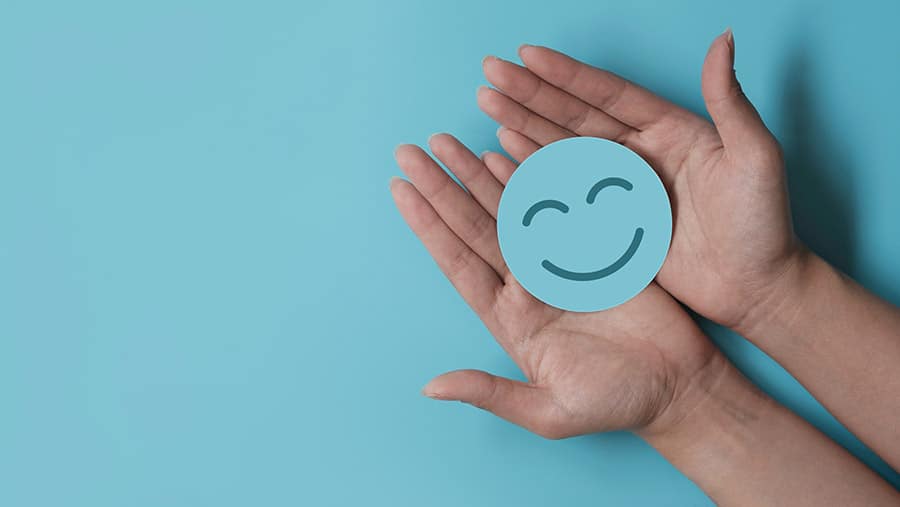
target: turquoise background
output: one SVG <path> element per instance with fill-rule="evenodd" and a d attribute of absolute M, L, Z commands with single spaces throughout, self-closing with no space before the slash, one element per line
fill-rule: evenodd
<path fill-rule="evenodd" d="M 730 24 L 736 33 L 738 76 L 785 147 L 799 232 L 818 251 L 883 296 L 900 303 L 899 233 L 900 147 L 898 3 L 726 2 L 323 2 L 3 2 L 0 11 L 0 504 L 14 506 L 379 505 L 706 505 L 704 494 L 635 437 L 620 432 L 551 443 L 473 408 L 427 400 L 418 391 L 432 375 L 463 366 L 516 375 L 515 368 L 442 276 L 393 208 L 387 190 L 395 144 L 424 141 L 434 131 L 453 131 L 477 151 L 496 147 L 495 126 L 475 108 L 482 55 L 512 58 L 519 43 L 548 44 L 621 73 L 700 112 L 699 69 L 709 41 Z M 900 479 L 836 423 L 784 372 L 742 339 L 709 326 L 717 342 L 760 386 L 839 440 L 896 485 Z"/>

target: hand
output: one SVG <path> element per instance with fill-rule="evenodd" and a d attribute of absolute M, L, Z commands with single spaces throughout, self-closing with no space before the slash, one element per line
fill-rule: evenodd
<path fill-rule="evenodd" d="M 667 293 L 654 283 L 622 306 L 596 313 L 573 313 L 550 307 L 528 294 L 511 275 L 499 251 L 495 220 L 502 188 L 516 166 L 507 159 L 494 153 L 483 162 L 452 136 L 442 134 L 430 138 L 431 151 L 462 181 L 469 193 L 456 183 L 420 148 L 407 144 L 396 149 L 397 162 L 413 184 L 395 177 L 390 188 L 398 209 L 452 283 L 524 373 L 529 382 L 520 382 L 472 370 L 455 371 L 435 378 L 422 391 L 430 397 L 473 404 L 546 437 L 556 438 L 617 429 L 633 429 L 660 432 L 683 417 L 679 413 L 694 403 L 711 382 L 700 380 L 730 367 L 688 315 Z"/>
<path fill-rule="evenodd" d="M 584 64 L 544 47 L 524 46 L 519 49 L 525 68 L 490 56 L 484 60 L 484 75 L 499 91 L 483 87 L 478 92 L 478 106 L 503 126 L 498 133 L 503 148 L 520 161 L 543 145 L 570 136 L 593 136 L 617 141 L 641 155 L 658 172 L 672 200 L 674 224 L 671 248 L 656 281 L 667 291 L 699 313 L 729 327 L 737 328 L 776 307 L 783 291 L 779 283 L 787 274 L 800 269 L 805 253 L 793 234 L 781 152 L 778 144 L 743 93 L 733 73 L 734 43 L 730 30 L 713 41 L 702 69 L 702 93 L 714 124 L 613 74 Z"/>

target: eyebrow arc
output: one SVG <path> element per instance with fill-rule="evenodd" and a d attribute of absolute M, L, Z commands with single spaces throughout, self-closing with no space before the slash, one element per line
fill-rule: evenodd
<path fill-rule="evenodd" d="M 605 188 L 612 186 L 617 186 L 626 190 L 627 191 L 631 191 L 633 187 L 632 183 L 620 177 L 609 177 L 601 180 L 594 184 L 587 195 L 587 204 L 593 204 L 598 193 Z"/>
<path fill-rule="evenodd" d="M 540 201 L 532 205 L 526 212 L 522 221 L 523 226 L 529 226 L 531 223 L 536 213 L 544 209 L 555 209 L 563 213 L 567 213 L 570 209 L 567 205 L 560 201 L 552 199 Z"/>

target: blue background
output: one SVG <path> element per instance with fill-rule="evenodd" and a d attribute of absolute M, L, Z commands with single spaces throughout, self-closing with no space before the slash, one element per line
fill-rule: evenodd
<path fill-rule="evenodd" d="M 396 213 L 387 193 L 388 177 L 396 173 L 391 149 L 400 142 L 424 142 L 433 131 L 453 131 L 477 151 L 497 146 L 492 122 L 477 111 L 474 100 L 484 54 L 513 58 L 519 43 L 548 44 L 620 73 L 700 112 L 699 69 L 709 41 L 730 24 L 736 33 L 738 75 L 786 150 L 798 231 L 813 247 L 878 293 L 900 303 L 899 169 L 899 4 L 851 2 L 833 6 L 801 1 L 713 2 L 516 1 L 303 3 L 299 2 L 23 2 L 4 0 L 0 19 L 0 505 L 520 505 L 705 505 L 706 496 L 638 439 L 622 432 L 550 443 L 476 409 L 424 399 L 418 390 L 432 375 L 466 366 L 515 376 L 515 368 L 452 289 Z M 717 342 L 752 379 L 859 455 L 897 486 L 900 479 L 836 423 L 782 370 L 740 338 L 709 326 Z"/>

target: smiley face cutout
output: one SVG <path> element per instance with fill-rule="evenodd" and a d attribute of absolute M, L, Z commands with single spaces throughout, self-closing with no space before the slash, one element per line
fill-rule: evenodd
<path fill-rule="evenodd" d="M 604 310 L 622 304 L 636 295 L 652 281 L 662 265 L 670 244 L 672 229 L 672 214 L 667 194 L 658 176 L 638 155 L 617 143 L 595 138 L 579 137 L 562 140 L 545 146 L 523 161 L 511 177 L 501 197 L 497 225 L 501 251 L 513 275 L 526 290 L 545 303 L 566 310 L 584 312 Z"/>

